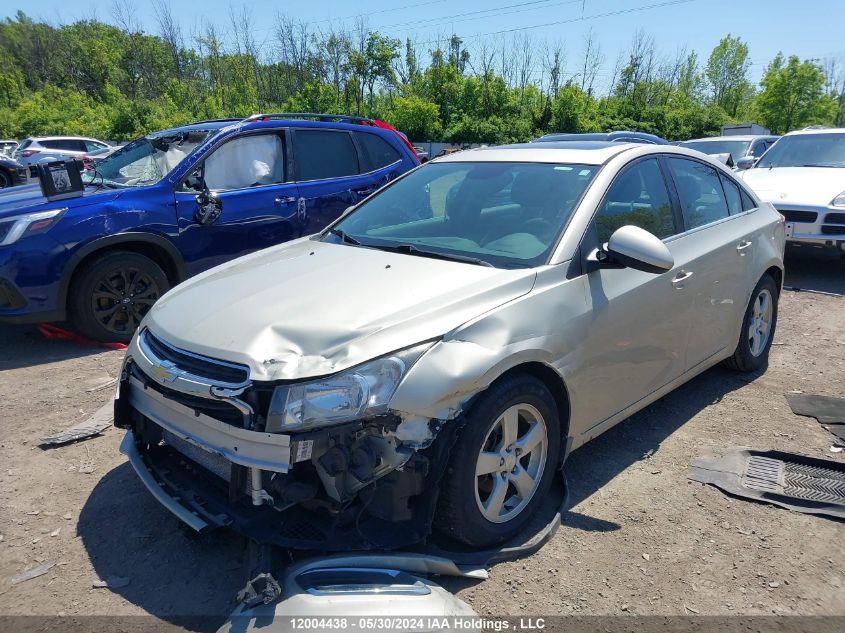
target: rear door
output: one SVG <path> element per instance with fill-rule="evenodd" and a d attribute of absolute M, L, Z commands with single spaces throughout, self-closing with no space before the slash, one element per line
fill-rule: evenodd
<path fill-rule="evenodd" d="M 579 395 L 573 399 L 573 419 L 587 421 L 588 428 L 593 428 L 626 409 L 681 375 L 684 371 L 689 322 L 693 306 L 693 297 L 685 282 L 688 271 L 685 249 L 677 245 L 677 236 L 683 229 L 678 213 L 672 202 L 663 167 L 657 157 L 649 156 L 626 166 L 615 178 L 599 208 L 582 245 L 582 252 L 586 254 L 608 241 L 612 233 L 621 226 L 632 225 L 645 229 L 663 240 L 675 259 L 675 268 L 659 275 L 628 268 L 598 268 L 587 273 L 587 302 L 591 305 L 590 318 L 582 345 L 579 371 L 569 378 L 571 392 Z"/>
<path fill-rule="evenodd" d="M 299 193 L 299 210 L 302 215 L 305 235 L 318 232 L 342 214 L 346 208 L 360 201 L 400 173 L 401 159 L 385 164 L 392 149 L 387 143 L 373 134 L 335 129 L 311 128 L 299 128 L 292 131 L 292 146 L 296 177 Z M 377 138 L 366 138 L 364 134 Z"/>
<path fill-rule="evenodd" d="M 230 139 L 212 150 L 179 185 L 174 193 L 180 233 L 180 247 L 192 274 L 250 252 L 286 241 L 301 234 L 301 227 L 297 210 L 297 186 L 288 179 L 287 137 L 284 128 L 245 134 Z M 197 196 L 204 188 L 216 193 L 222 203 L 222 213 L 212 224 L 199 224 L 196 215 L 198 208 Z"/>
<path fill-rule="evenodd" d="M 737 336 L 745 307 L 751 258 L 747 257 L 753 245 L 739 190 L 732 180 L 711 166 L 692 158 L 668 156 L 666 160 L 679 201 L 685 227 L 684 233 L 678 238 L 676 248 L 689 263 L 689 269 L 692 274 L 687 283 L 689 291 L 694 295 L 695 306 L 691 316 L 686 366 L 690 369 L 728 348 L 733 349 L 737 343 Z"/>

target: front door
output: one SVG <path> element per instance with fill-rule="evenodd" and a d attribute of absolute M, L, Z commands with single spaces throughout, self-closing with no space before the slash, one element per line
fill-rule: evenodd
<path fill-rule="evenodd" d="M 174 195 L 180 231 L 180 247 L 191 275 L 239 256 L 286 241 L 301 233 L 300 220 L 302 216 L 297 185 L 286 179 L 286 137 L 283 131 L 254 133 L 232 138 L 212 151 L 181 184 Z M 223 205 L 218 219 L 203 225 L 197 214 L 199 207 L 197 197 L 204 189 L 213 192 Z"/>
<path fill-rule="evenodd" d="M 653 157 L 636 161 L 616 177 L 598 211 L 583 244 L 587 251 L 607 242 L 614 230 L 625 225 L 639 226 L 661 238 L 675 258 L 675 268 L 659 275 L 626 268 L 600 268 L 586 274 L 586 299 L 591 308 L 580 348 L 579 371 L 570 378 L 569 386 L 573 394 L 573 433 L 590 436 L 599 432 L 601 423 L 628 408 L 681 375 L 684 371 L 689 322 L 693 301 L 685 280 L 689 270 L 681 249 L 677 248 L 674 237 L 681 229 L 678 215 L 673 208 L 659 160 Z"/>

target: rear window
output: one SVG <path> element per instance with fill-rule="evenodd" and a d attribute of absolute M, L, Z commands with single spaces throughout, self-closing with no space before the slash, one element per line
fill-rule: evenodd
<path fill-rule="evenodd" d="M 360 146 L 364 156 L 365 168 L 368 171 L 376 170 L 394 163 L 402 159 L 398 151 L 383 139 L 375 134 L 361 132 L 356 134 Z"/>
<path fill-rule="evenodd" d="M 298 170 L 298 181 L 308 181 L 335 178 L 354 175 L 359 173 L 358 155 L 350 134 L 345 132 L 322 130 L 306 130 L 300 129 L 295 131 L 293 144 L 294 156 Z"/>

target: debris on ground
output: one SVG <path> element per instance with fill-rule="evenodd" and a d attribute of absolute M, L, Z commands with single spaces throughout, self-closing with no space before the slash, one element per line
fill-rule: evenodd
<path fill-rule="evenodd" d="M 130 579 L 127 577 L 111 576 L 101 580 L 97 580 L 92 583 L 92 588 L 103 588 L 116 589 L 125 587 L 130 584 Z"/>
<path fill-rule="evenodd" d="M 769 503 L 800 512 L 845 519 L 845 463 L 782 451 L 759 449 L 727 449 L 690 461 L 688 479 L 715 486 L 732 495 Z"/>
<path fill-rule="evenodd" d="M 52 324 L 42 323 L 35 327 L 41 335 L 50 340 L 68 341 L 77 343 L 87 347 L 99 347 L 114 350 L 124 350 L 128 347 L 125 343 L 111 342 L 100 342 L 86 337 L 80 334 Z"/>
<path fill-rule="evenodd" d="M 36 578 L 45 574 L 56 565 L 56 560 L 50 560 L 37 566 L 19 573 L 14 576 L 10 579 L 10 584 L 15 585 Z"/>
<path fill-rule="evenodd" d="M 58 433 L 42 438 L 41 443 L 42 446 L 57 446 L 84 439 L 98 435 L 111 426 L 113 421 L 113 403 L 109 401 L 83 422 L 78 423 Z"/>
<path fill-rule="evenodd" d="M 845 398 L 791 392 L 786 394 L 786 398 L 794 414 L 802 416 L 815 418 L 822 426 L 836 437 L 834 447 L 840 447 L 845 446 Z"/>

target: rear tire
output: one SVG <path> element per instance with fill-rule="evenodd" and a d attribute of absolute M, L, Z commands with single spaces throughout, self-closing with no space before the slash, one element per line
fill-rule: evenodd
<path fill-rule="evenodd" d="M 141 320 L 153 305 L 170 287 L 168 279 L 161 267 L 151 259 L 137 253 L 125 251 L 103 253 L 76 273 L 70 287 L 69 308 L 71 322 L 76 329 L 87 337 L 99 341 L 128 343 Z"/>
<path fill-rule="evenodd" d="M 758 283 L 754 289 L 742 323 L 739 341 L 733 355 L 724 361 L 725 366 L 736 371 L 747 372 L 758 371 L 767 365 L 770 348 L 774 337 L 778 312 L 778 288 L 774 279 L 766 273 Z"/>
<path fill-rule="evenodd" d="M 435 526 L 439 531 L 465 544 L 476 547 L 491 546 L 516 536 L 528 523 L 549 492 L 558 465 L 561 439 L 560 424 L 555 400 L 542 382 L 528 375 L 515 375 L 494 385 L 480 397 L 467 414 L 466 422 L 451 452 L 449 467 L 442 481 Z"/>
<path fill-rule="evenodd" d="M 12 179 L 6 172 L 0 171 L 0 190 L 12 186 Z"/>

